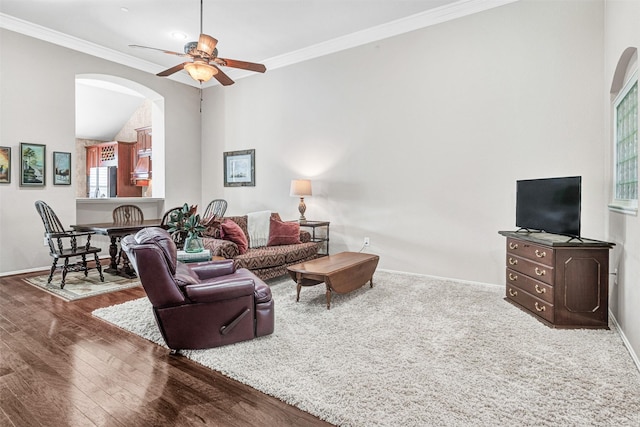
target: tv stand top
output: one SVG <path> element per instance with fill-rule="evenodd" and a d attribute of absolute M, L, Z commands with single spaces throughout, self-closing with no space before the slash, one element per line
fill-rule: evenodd
<path fill-rule="evenodd" d="M 554 247 L 607 247 L 611 248 L 616 245 L 613 243 L 580 237 L 581 238 L 572 237 L 564 235 L 555 234 L 537 231 L 530 231 L 520 230 L 518 231 L 499 231 L 499 234 L 507 237 L 511 237 L 529 241 L 536 243 Z"/>

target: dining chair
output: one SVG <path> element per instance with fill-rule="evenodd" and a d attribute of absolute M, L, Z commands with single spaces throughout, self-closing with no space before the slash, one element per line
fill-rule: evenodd
<path fill-rule="evenodd" d="M 65 230 L 54 211 L 44 202 L 39 200 L 35 202 L 35 206 L 43 222 L 45 230 L 45 234 L 53 261 L 47 283 L 51 282 L 54 273 L 57 267 L 57 263 L 60 258 L 64 259 L 64 263 L 61 267 L 62 273 L 61 289 L 64 289 L 67 272 L 83 271 L 85 276 L 88 276 L 88 270 L 94 267 L 88 267 L 86 259 L 87 255 L 93 255 L 97 270 L 101 281 L 104 282 L 104 278 L 98 254 L 102 249 L 91 245 L 91 235 L 96 234 L 93 232 L 79 232 L 71 230 Z M 80 257 L 81 260 L 75 264 L 69 265 L 69 258 Z M 85 243 L 81 244 L 78 240 L 83 240 L 86 238 Z"/>
<path fill-rule="evenodd" d="M 223 199 L 214 199 L 208 204 L 202 217 L 202 223 L 209 223 L 213 220 L 217 219 L 221 219 L 224 215 L 226 211 L 227 207 L 227 201 Z"/>
<path fill-rule="evenodd" d="M 142 211 L 138 206 L 132 205 L 120 205 L 113 210 L 112 214 L 114 223 L 127 223 L 136 224 L 144 222 L 144 215 Z"/>
<path fill-rule="evenodd" d="M 161 226 L 166 229 L 169 228 L 169 224 L 172 220 L 172 214 L 176 213 L 176 214 L 182 210 L 182 206 L 180 206 L 169 209 L 163 215 L 161 222 Z M 178 249 L 178 250 L 182 250 L 188 233 L 181 231 L 177 231 L 170 234 L 172 238 Z"/>
<path fill-rule="evenodd" d="M 138 206 L 128 204 L 126 205 L 121 205 L 115 208 L 112 213 L 113 221 L 116 224 L 141 224 L 144 220 L 144 215 L 142 211 Z M 118 253 L 117 262 L 119 266 L 123 258 L 125 266 L 128 266 L 128 261 L 125 252 L 124 254 L 121 248 Z"/>

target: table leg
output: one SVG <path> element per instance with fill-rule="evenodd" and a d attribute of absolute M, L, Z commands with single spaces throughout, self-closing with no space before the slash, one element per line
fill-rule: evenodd
<path fill-rule="evenodd" d="M 326 286 L 326 294 L 327 308 L 329 311 L 330 307 L 330 306 L 332 294 L 330 286 L 327 283 Z"/>
<path fill-rule="evenodd" d="M 118 274 L 117 256 L 118 252 L 117 240 L 117 236 L 111 235 L 110 240 L 109 252 L 111 259 L 110 266 L 104 271 L 111 274 Z"/>
<path fill-rule="evenodd" d="M 297 273 L 297 293 L 296 302 L 299 302 L 299 298 L 301 289 L 302 287 L 301 283 L 302 279 L 302 275 L 299 273 Z"/>

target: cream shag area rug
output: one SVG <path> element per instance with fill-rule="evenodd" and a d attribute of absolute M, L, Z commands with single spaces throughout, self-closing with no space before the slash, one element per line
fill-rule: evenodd
<path fill-rule="evenodd" d="M 295 302 L 295 284 L 288 277 L 269 282 L 275 301 L 276 324 L 274 335 L 215 349 L 183 352 L 186 357 L 302 409 L 336 425 L 355 426 L 512 426 L 516 425 L 545 426 L 640 426 L 640 375 L 616 330 L 553 330 L 503 300 L 503 286 L 460 283 L 421 276 L 377 271 L 372 290 L 368 285 L 350 294 L 333 296 L 331 310 L 326 310 L 324 285 L 302 289 L 300 302 Z M 164 346 L 147 298 L 94 311 L 93 315 Z"/>
<path fill-rule="evenodd" d="M 142 285 L 137 279 L 129 279 L 103 272 L 104 282 L 101 282 L 97 270 L 93 269 L 89 271 L 87 278 L 82 272 L 71 272 L 67 274 L 64 288 L 60 290 L 61 278 L 61 272 L 54 273 L 51 283 L 47 284 L 49 274 L 22 279 L 30 284 L 46 291 L 67 301 L 71 301 L 130 288 Z"/>

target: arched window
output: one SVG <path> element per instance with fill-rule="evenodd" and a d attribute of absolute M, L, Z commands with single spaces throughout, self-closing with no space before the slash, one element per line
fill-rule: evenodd
<path fill-rule="evenodd" d="M 614 97 L 612 108 L 613 112 L 613 131 L 614 163 L 613 167 L 614 179 L 613 200 L 609 207 L 613 210 L 625 213 L 637 214 L 638 205 L 638 124 L 639 120 L 638 111 L 638 72 L 637 49 L 630 47 L 623 52 L 615 71 L 611 92 Z"/>

